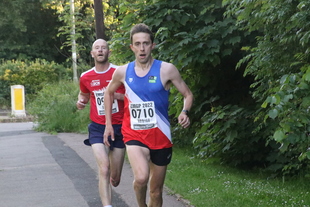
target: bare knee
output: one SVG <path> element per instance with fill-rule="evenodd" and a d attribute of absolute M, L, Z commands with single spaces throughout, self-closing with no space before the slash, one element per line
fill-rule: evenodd
<path fill-rule="evenodd" d="M 148 183 L 148 177 L 140 176 L 136 177 L 135 177 L 134 181 L 134 185 L 139 186 L 146 186 Z"/>
<path fill-rule="evenodd" d="M 108 178 L 110 175 L 110 168 L 107 166 L 102 166 L 100 167 L 99 168 L 99 173 L 100 177 L 104 177 Z"/>
<path fill-rule="evenodd" d="M 119 185 L 121 178 L 121 174 L 122 170 L 120 169 L 121 170 L 113 168 L 111 169 L 110 178 L 110 183 L 115 187 L 117 187 Z"/>
<path fill-rule="evenodd" d="M 112 186 L 117 187 L 119 185 L 120 181 L 120 177 L 110 177 L 110 184 L 111 182 Z"/>

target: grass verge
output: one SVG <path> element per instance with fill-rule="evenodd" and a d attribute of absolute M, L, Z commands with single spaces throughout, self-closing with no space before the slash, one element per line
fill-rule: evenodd
<path fill-rule="evenodd" d="M 249 172 L 234 168 L 212 164 L 208 164 L 200 159 L 194 157 L 189 149 L 182 149 L 175 147 L 172 161 L 168 168 L 165 184 L 173 193 L 180 195 L 185 199 L 189 201 L 192 206 L 199 207 L 248 207 L 259 206 L 268 207 L 287 206 L 310 207 L 310 190 L 309 179 L 305 178 L 296 178 L 285 181 L 279 178 L 275 179 L 270 179 L 265 175 L 259 172 Z"/>

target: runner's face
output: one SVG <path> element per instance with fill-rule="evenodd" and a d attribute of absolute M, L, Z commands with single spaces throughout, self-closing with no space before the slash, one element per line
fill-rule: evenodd
<path fill-rule="evenodd" d="M 151 52 L 154 48 L 155 44 L 151 42 L 150 35 L 146 33 L 144 33 L 140 32 L 142 33 L 137 33 L 132 36 L 132 43 L 130 46 L 135 55 L 137 61 L 141 63 L 147 63 L 150 59 L 151 61 Z"/>
<path fill-rule="evenodd" d="M 108 58 L 110 53 L 107 42 L 103 40 L 98 40 L 94 42 L 92 49 L 91 54 L 95 61 L 99 63 L 104 63 L 108 61 Z"/>

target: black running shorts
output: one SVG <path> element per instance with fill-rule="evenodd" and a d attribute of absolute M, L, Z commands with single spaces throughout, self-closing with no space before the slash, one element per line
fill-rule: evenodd
<path fill-rule="evenodd" d="M 135 140 L 131 140 L 127 142 L 124 144 L 129 145 L 135 145 L 147 148 L 150 150 L 150 158 L 153 164 L 160 166 L 164 166 L 168 165 L 171 161 L 172 155 L 172 147 L 168 148 L 160 149 L 153 150 L 155 149 L 151 149 L 147 146 L 139 141 Z"/>

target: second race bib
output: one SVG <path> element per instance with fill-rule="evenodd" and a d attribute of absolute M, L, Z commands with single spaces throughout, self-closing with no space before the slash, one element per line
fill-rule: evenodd
<path fill-rule="evenodd" d="M 96 101 L 96 106 L 98 115 L 105 115 L 104 104 L 104 93 L 101 89 L 100 91 L 94 91 L 94 93 Z M 115 99 L 113 100 L 112 109 L 112 114 L 115 113 L 117 113 L 119 111 L 118 104 L 117 100 Z"/>

